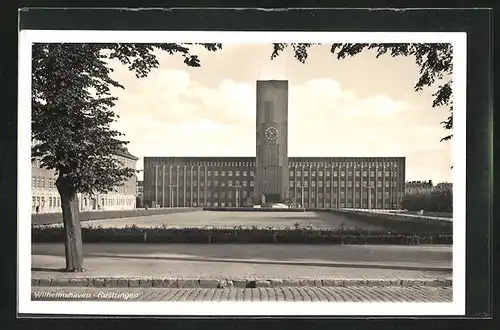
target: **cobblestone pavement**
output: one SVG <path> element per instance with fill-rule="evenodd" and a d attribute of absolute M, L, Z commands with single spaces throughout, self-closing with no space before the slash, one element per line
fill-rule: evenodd
<path fill-rule="evenodd" d="M 122 301 L 169 301 L 174 302 L 211 301 L 215 302 L 226 301 L 278 301 L 317 302 L 452 302 L 452 288 L 411 287 L 287 287 L 244 289 L 240 288 L 208 289 L 193 288 L 181 289 L 145 288 L 80 288 L 58 287 L 32 287 L 32 300 L 89 300 Z"/>

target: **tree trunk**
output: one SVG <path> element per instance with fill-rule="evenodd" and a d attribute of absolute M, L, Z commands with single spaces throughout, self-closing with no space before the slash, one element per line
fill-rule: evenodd
<path fill-rule="evenodd" d="M 56 184 L 61 198 L 61 203 L 65 236 L 65 243 L 66 271 L 69 272 L 79 272 L 84 271 L 83 264 L 83 257 L 82 240 L 81 225 L 79 217 L 79 206 L 77 195 L 69 182 L 68 182 L 60 176 L 57 180 Z"/>

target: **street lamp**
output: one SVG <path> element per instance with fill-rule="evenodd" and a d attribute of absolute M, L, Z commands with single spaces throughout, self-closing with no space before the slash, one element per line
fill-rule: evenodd
<path fill-rule="evenodd" d="M 236 207 L 240 207 L 240 193 L 239 195 L 240 189 L 241 187 L 239 183 L 237 183 L 237 185 L 236 183 L 234 187 L 236 190 Z"/>
<path fill-rule="evenodd" d="M 173 200 L 174 202 L 173 193 L 173 188 L 177 187 L 177 185 L 175 184 L 169 184 L 170 192 L 170 199 L 171 199 L 170 203 L 170 207 L 173 208 Z"/>
<path fill-rule="evenodd" d="M 368 208 L 370 211 L 371 207 L 371 189 L 372 189 L 376 188 L 371 185 L 370 186 L 364 185 L 363 187 L 366 189 L 368 189 Z"/>
<path fill-rule="evenodd" d="M 301 184 L 297 185 L 298 188 L 301 188 L 301 208 L 304 208 L 304 191 L 305 185 Z"/>

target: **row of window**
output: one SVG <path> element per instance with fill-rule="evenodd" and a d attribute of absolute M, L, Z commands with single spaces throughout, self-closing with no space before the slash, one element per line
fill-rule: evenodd
<path fill-rule="evenodd" d="M 332 194 L 328 193 L 322 193 L 320 192 L 316 194 L 316 192 L 312 190 L 311 195 L 312 198 L 316 198 L 316 195 L 320 200 L 324 197 L 329 200 L 331 196 L 335 199 L 339 196 L 341 197 L 339 198 L 345 198 L 346 194 L 346 191 L 341 191 L 338 195 L 336 191 Z M 355 195 L 355 197 L 359 199 L 361 196 L 360 192 L 356 190 Z M 391 195 L 389 191 L 386 191 L 384 195 L 385 195 L 385 198 L 390 198 Z M 363 197 L 364 199 L 368 198 L 368 192 L 364 191 L 363 193 Z M 304 191 L 304 197 L 307 198 L 309 197 L 309 193 L 308 191 Z M 301 193 L 297 193 L 292 197 L 301 198 Z M 352 197 L 352 193 L 348 193 L 347 195 L 350 199 Z M 382 199 L 381 195 L 383 195 L 380 193 L 376 195 L 378 195 L 378 199 Z M 371 199 L 376 199 L 374 194 L 372 194 Z"/>
<path fill-rule="evenodd" d="M 234 172 L 234 176 L 239 177 L 241 173 L 242 175 L 240 176 L 246 177 L 248 176 L 253 177 L 255 173 L 254 173 L 253 169 L 252 171 L 227 171 L 227 176 L 232 177 Z M 207 176 L 218 176 L 225 177 L 226 175 L 226 171 L 210 170 L 207 171 Z M 185 172 L 187 177 L 191 177 L 191 173 L 193 174 L 192 177 L 196 176 L 196 171 L 191 172 L 190 170 Z M 177 176 L 177 173 L 181 178 L 183 175 L 183 171 L 175 172 L 177 171 L 172 171 L 172 176 Z M 158 172 L 158 176 L 162 177 L 163 170 L 159 170 Z M 169 176 L 169 170 L 165 169 L 165 176 Z M 200 174 L 201 177 L 204 177 L 204 171 L 201 171 Z"/>
<path fill-rule="evenodd" d="M 322 161 L 294 160 L 293 158 L 289 158 L 289 165 L 297 167 L 303 166 L 314 167 L 387 167 L 397 168 L 399 166 L 399 162 L 394 160 L 388 161 Z M 150 166 L 156 166 L 160 167 L 165 166 L 188 166 L 221 167 L 255 167 L 255 161 L 198 161 L 188 162 L 182 165 L 175 165 L 167 164 L 160 158 L 152 161 L 146 160 L 146 164 Z"/>
<path fill-rule="evenodd" d="M 235 181 L 229 180 L 227 182 L 227 186 L 234 188 L 243 187 L 241 188 L 250 187 L 254 187 L 254 181 Z M 226 187 L 226 183 L 226 181 L 213 180 L 207 180 L 207 187 Z M 183 187 L 185 182 L 181 181 L 178 183 L 180 184 L 165 182 L 165 187 L 171 188 Z M 198 187 L 198 182 L 193 180 L 192 185 L 194 187 Z M 205 185 L 204 181 L 199 182 L 199 187 L 204 187 Z M 157 182 L 155 186 L 163 186 L 163 182 Z M 191 182 L 186 180 L 186 186 L 189 187 L 191 186 Z M 154 180 L 152 184 L 155 184 Z"/>
<path fill-rule="evenodd" d="M 255 162 L 249 161 L 197 161 L 189 162 L 189 161 L 182 165 L 177 165 L 167 164 L 160 158 L 151 161 L 145 158 L 145 164 L 153 167 L 156 166 L 160 167 L 165 166 L 173 166 L 171 167 L 178 166 L 202 166 L 209 167 L 207 166 L 216 167 L 255 167 Z"/>
<path fill-rule="evenodd" d="M 205 198 L 205 196 L 208 198 L 226 198 L 226 196 L 229 198 L 237 197 L 238 195 L 236 192 L 228 191 L 227 192 L 223 191 L 218 192 L 216 191 L 207 191 L 206 194 L 202 192 L 198 195 L 196 191 L 191 194 L 188 190 L 185 195 L 186 198 L 190 198 L 192 196 L 193 199 L 200 198 Z M 239 197 L 242 198 L 251 197 L 251 192 L 245 190 L 239 191 Z M 177 194 L 175 193 L 171 195 L 165 192 L 165 198 L 169 198 L 171 197 L 175 199 L 184 197 L 184 194 Z M 156 197 L 161 200 L 163 195 L 162 192 L 157 192 Z"/>
<path fill-rule="evenodd" d="M 354 184 L 355 188 L 366 187 L 371 187 L 375 188 L 375 181 L 373 180 L 368 184 L 367 180 L 361 181 L 355 181 Z M 310 182 L 306 181 L 296 183 L 295 187 L 300 188 L 304 187 L 305 188 L 309 187 L 309 183 Z M 393 187 L 397 187 L 397 181 L 385 181 L 385 187 L 388 188 Z M 318 187 L 324 187 L 322 186 L 331 187 L 331 182 L 327 180 L 324 184 L 323 181 L 318 181 Z M 381 188 L 383 187 L 383 182 L 378 179 L 376 187 Z M 353 182 L 354 181 L 347 181 L 347 187 L 353 187 Z M 339 187 L 339 181 L 333 181 L 333 187 Z M 346 181 L 340 181 L 340 187 L 345 187 Z M 294 188 L 294 181 L 289 181 L 289 186 Z M 311 187 L 316 187 L 316 181 L 311 181 Z"/>
<path fill-rule="evenodd" d="M 32 208 L 40 207 L 43 208 L 46 206 L 46 201 L 45 196 L 32 196 Z M 51 208 L 56 207 L 60 207 L 61 205 L 61 201 L 60 197 L 50 196 L 47 199 L 48 207 Z"/>
<path fill-rule="evenodd" d="M 322 167 L 386 167 L 397 168 L 399 164 L 397 161 L 378 161 L 380 162 L 370 161 L 367 162 L 343 161 L 324 162 L 320 161 L 300 161 L 290 160 L 289 163 L 290 166 L 299 167 L 317 167 L 315 168 Z"/>
<path fill-rule="evenodd" d="M 32 177 L 32 188 L 39 188 L 56 189 L 55 182 L 56 181 L 55 178 L 37 177 Z"/>
<path fill-rule="evenodd" d="M 378 177 L 382 177 L 383 175 L 384 173 L 386 177 L 391 177 L 391 172 L 389 171 L 385 171 L 385 173 L 381 171 L 370 171 L 370 177 L 374 177 L 376 172 Z M 290 177 L 297 176 L 297 177 L 301 177 L 302 173 L 301 171 L 290 171 L 289 174 Z M 339 172 L 337 171 L 329 172 L 331 171 L 325 171 L 326 177 L 330 177 L 332 172 L 334 177 L 338 176 Z M 353 175 L 353 171 L 347 171 L 347 175 L 348 177 L 352 177 Z M 304 178 L 305 177 L 309 176 L 309 173 L 306 169 L 303 173 Z M 340 175 L 341 177 L 345 177 L 346 173 L 345 171 L 340 171 Z M 355 175 L 356 177 L 360 177 L 361 172 L 359 171 L 355 171 Z M 318 177 L 323 177 L 323 171 L 318 171 Z M 311 173 L 311 177 L 316 177 L 316 171 L 312 171 Z M 368 175 L 368 171 L 363 171 L 363 177 L 367 177 Z M 396 177 L 398 173 L 396 172 L 392 172 L 392 177 Z"/>

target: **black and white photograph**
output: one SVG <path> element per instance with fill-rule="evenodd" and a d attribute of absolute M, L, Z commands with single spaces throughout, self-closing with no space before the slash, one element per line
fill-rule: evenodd
<path fill-rule="evenodd" d="M 376 32 L 42 31 L 20 31 L 19 88 L 19 243 L 18 288 L 19 310 L 44 314 L 184 315 L 463 315 L 465 308 L 465 167 L 466 33 L 454 32 L 410 33 Z"/>

